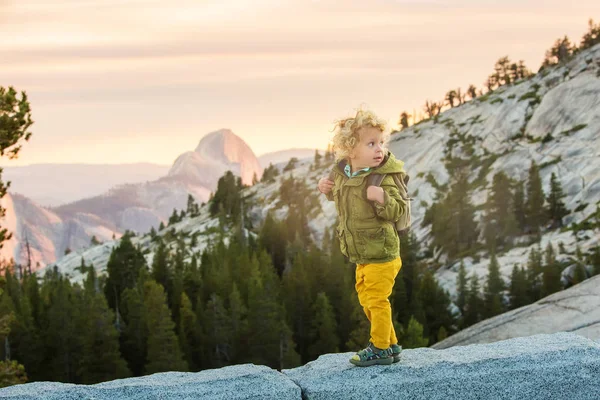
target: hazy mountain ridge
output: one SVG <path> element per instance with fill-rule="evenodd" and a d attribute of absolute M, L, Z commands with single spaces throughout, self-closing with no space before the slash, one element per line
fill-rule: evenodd
<path fill-rule="evenodd" d="M 84 198 L 102 194 L 114 186 L 126 183 L 135 183 L 155 180 L 167 173 L 170 167 L 165 165 L 160 165 L 149 163 L 117 164 L 104 164 L 100 165 L 90 164 L 73 163 L 71 164 L 37 164 L 13 167 L 9 166 L 3 167 L 2 176 L 4 180 L 11 181 L 10 193 L 17 193 L 29 198 L 38 204 L 45 207 L 55 207 Z"/>

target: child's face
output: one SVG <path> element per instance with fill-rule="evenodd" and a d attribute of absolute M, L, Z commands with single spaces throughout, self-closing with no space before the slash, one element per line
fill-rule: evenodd
<path fill-rule="evenodd" d="M 359 129 L 360 141 L 355 147 L 350 155 L 352 169 L 360 169 L 368 167 L 375 167 L 381 164 L 385 154 L 384 139 L 384 134 L 380 129 L 373 127 L 368 127 Z"/>

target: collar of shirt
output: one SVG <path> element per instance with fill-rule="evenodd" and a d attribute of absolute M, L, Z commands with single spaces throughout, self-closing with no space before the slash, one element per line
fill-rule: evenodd
<path fill-rule="evenodd" d="M 355 173 L 351 173 L 351 169 L 350 164 L 346 164 L 345 168 L 344 169 L 345 174 L 350 178 L 355 176 L 364 171 L 369 171 L 371 167 L 367 167 L 354 172 Z"/>

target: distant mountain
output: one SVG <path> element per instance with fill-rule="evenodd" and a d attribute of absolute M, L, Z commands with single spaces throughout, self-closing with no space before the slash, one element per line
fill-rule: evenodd
<path fill-rule="evenodd" d="M 4 167 L 1 179 L 11 181 L 10 192 L 20 194 L 43 206 L 54 207 L 81 199 L 102 194 L 114 186 L 127 183 L 137 183 L 155 180 L 167 174 L 170 166 L 147 163 L 136 163 L 132 164 L 104 164 L 100 165 L 86 164 L 36 164 L 18 167 Z"/>
<path fill-rule="evenodd" d="M 67 249 L 74 250 L 90 246 L 91 239 L 94 235 L 101 243 L 112 239 L 113 233 L 118 240 L 121 235 L 113 223 L 104 220 L 99 216 L 89 213 L 76 213 L 70 218 L 65 218 L 21 195 L 7 193 L 0 202 L 6 210 L 6 215 L 1 226 L 14 234 L 11 239 L 4 242 L 0 254 L 3 259 L 13 259 L 26 266 L 30 262 L 33 270 L 37 269 L 37 263 L 42 267 L 46 264 L 62 257 Z"/>
<path fill-rule="evenodd" d="M 217 181 L 227 170 L 231 170 L 234 174 L 241 177 L 243 183 L 251 185 L 254 173 L 259 180 L 262 175 L 262 168 L 254 153 L 244 141 L 230 130 L 223 129 L 207 134 L 200 142 L 195 150 L 180 155 L 176 160 L 168 173 L 168 177 L 180 179 L 202 185 L 209 188 L 216 188 Z"/>
<path fill-rule="evenodd" d="M 178 157 L 166 176 L 155 180 L 142 183 L 126 183 L 113 187 L 104 193 L 52 208 L 45 208 L 24 196 L 12 194 L 2 201 L 7 209 L 7 226 L 14 236 L 0 251 L 2 257 L 8 259 L 13 258 L 18 262 L 23 262 L 31 257 L 33 264 L 47 265 L 64 256 L 65 250 L 78 250 L 89 246 L 93 235 L 100 241 L 112 240 L 113 233 L 117 239 L 126 230 L 144 233 L 168 220 L 174 209 L 180 210 L 186 208 L 189 194 L 193 196 L 198 204 L 208 201 L 211 191 L 216 190 L 218 179 L 228 170 L 241 177 L 244 183 L 251 184 L 254 174 L 259 180 L 262 175 L 262 170 L 256 157 L 244 141 L 229 130 L 223 129 L 210 133 L 202 138 L 195 151 L 185 153 Z M 28 240 L 30 249 L 25 248 Z"/>
<path fill-rule="evenodd" d="M 273 164 L 273 165 L 284 162 L 288 162 L 293 156 L 299 159 L 314 158 L 315 152 L 316 149 L 304 148 L 299 149 L 291 149 L 266 153 L 258 157 L 261 166 L 264 168 L 268 167 L 269 164 Z M 324 156 L 325 150 L 319 149 L 320 154 Z"/>

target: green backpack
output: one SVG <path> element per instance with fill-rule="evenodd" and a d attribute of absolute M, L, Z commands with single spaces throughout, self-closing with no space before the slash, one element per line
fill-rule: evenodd
<path fill-rule="evenodd" d="M 407 207 L 406 213 L 402 214 L 399 219 L 395 223 L 395 228 L 399 236 L 404 236 L 409 232 L 411 224 L 411 201 L 414 200 L 408 196 L 408 189 L 409 175 L 395 173 L 391 175 L 398 188 L 401 198 L 405 200 Z M 379 187 L 387 174 L 379 174 L 373 173 L 368 176 L 366 187 L 371 186 L 375 186 Z M 329 180 L 334 181 L 335 174 L 332 169 L 329 175 Z M 399 178 L 403 175 L 403 179 Z"/>

